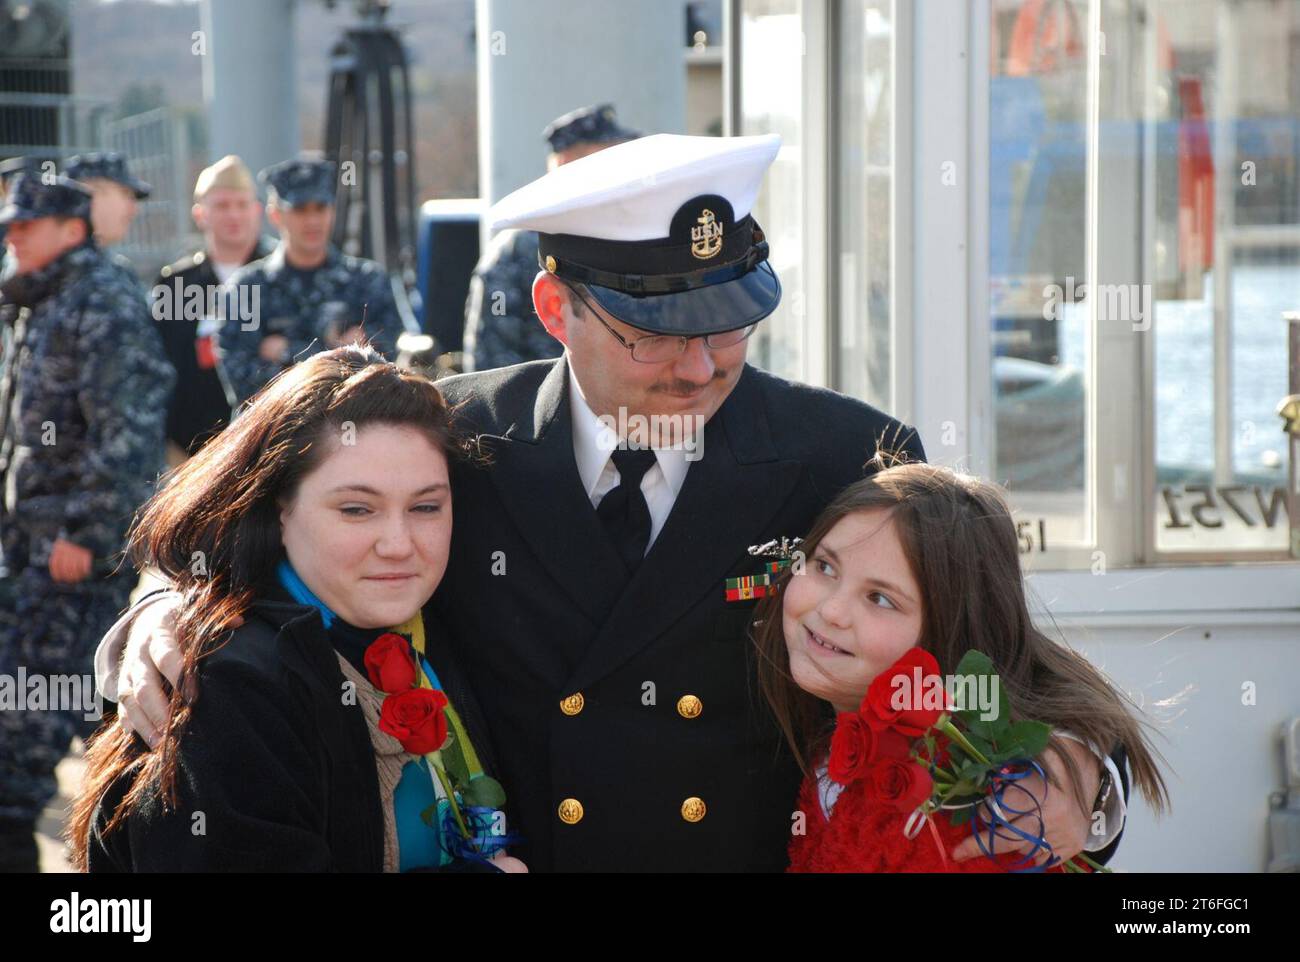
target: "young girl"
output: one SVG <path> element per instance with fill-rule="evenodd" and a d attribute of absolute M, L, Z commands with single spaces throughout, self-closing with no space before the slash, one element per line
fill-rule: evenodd
<path fill-rule="evenodd" d="M 1049 749 L 1058 752 L 1076 786 L 1079 770 L 1061 740 L 1062 730 L 1108 749 L 1123 746 L 1137 788 L 1159 813 L 1169 805 L 1164 783 L 1134 709 L 1085 658 L 1050 640 L 1033 625 L 1025 599 L 1015 527 L 1004 499 L 994 486 L 924 463 L 888 467 L 850 486 L 822 513 L 803 545 L 803 572 L 791 567 L 759 615 L 760 684 L 805 775 L 797 810 L 805 815 L 790 846 L 791 871 L 1001 871 L 1028 864 L 1022 851 L 954 862 L 950 851 L 973 833 L 970 821 L 956 826 L 941 812 L 917 835 L 908 813 L 882 803 L 867 777 L 836 783 L 827 768 L 835 725 L 854 725 L 870 683 L 905 653 L 918 646 L 936 659 L 940 675 L 952 674 L 967 650 L 979 650 L 993 662 L 1013 720 L 1032 719 L 1052 726 Z M 1008 806 L 1021 811 L 1034 807 L 1023 793 L 1005 795 Z M 1077 804 L 1087 813 L 1093 801 L 1076 795 Z M 1037 826 L 1032 817 L 1017 826 L 1032 833 Z"/>

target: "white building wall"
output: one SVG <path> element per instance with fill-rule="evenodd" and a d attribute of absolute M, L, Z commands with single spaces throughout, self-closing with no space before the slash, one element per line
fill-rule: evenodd
<path fill-rule="evenodd" d="M 1281 729 L 1300 712 L 1296 683 L 1300 676 L 1300 565 L 1271 565 L 1113 570 L 1104 575 L 1055 572 L 1030 577 L 1031 589 L 1052 617 L 1038 619 L 1044 630 L 1082 652 L 1136 700 L 1156 728 L 1152 741 L 1167 763 L 1163 768 L 1172 803 L 1172 814 L 1161 819 L 1136 795 L 1131 796 L 1128 825 L 1112 867 L 1119 871 L 1260 872 L 1268 868 L 1270 796 L 1286 788 Z"/>

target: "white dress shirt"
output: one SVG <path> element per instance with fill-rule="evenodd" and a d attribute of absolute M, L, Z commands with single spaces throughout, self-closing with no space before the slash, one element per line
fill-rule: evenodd
<path fill-rule="evenodd" d="M 618 443 L 617 435 L 606 426 L 590 408 L 570 366 L 569 373 L 569 391 L 575 461 L 584 488 L 595 509 L 607 493 L 618 485 L 620 476 L 611 456 Z M 651 520 L 651 530 L 647 548 L 647 553 L 664 526 L 684 482 L 690 463 L 685 448 L 655 448 L 656 462 L 642 478 L 640 488 L 646 500 Z"/>
<path fill-rule="evenodd" d="M 243 265 L 237 262 L 231 263 L 224 263 L 213 260 L 211 264 L 220 284 L 224 286 L 231 276 Z"/>

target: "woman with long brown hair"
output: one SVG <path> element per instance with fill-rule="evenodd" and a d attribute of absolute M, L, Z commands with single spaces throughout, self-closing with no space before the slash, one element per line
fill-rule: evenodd
<path fill-rule="evenodd" d="M 967 651 L 979 651 L 990 659 L 1009 702 L 1011 721 L 1036 720 L 1052 727 L 1047 749 L 1059 755 L 1075 788 L 1075 801 L 1085 814 L 1097 809 L 1093 799 L 1079 796 L 1080 772 L 1066 739 L 1073 737 L 1109 753 L 1121 746 L 1137 788 L 1159 813 L 1168 807 L 1167 792 L 1137 709 L 1082 656 L 1047 637 L 1033 622 L 1027 604 L 1014 523 L 1001 493 L 993 485 L 929 464 L 888 464 L 888 456 L 877 456 L 882 469 L 847 488 L 824 510 L 801 546 L 802 562 L 787 569 L 757 614 L 760 685 L 806 777 L 798 805 L 806 830 L 791 839 L 791 868 L 796 871 L 949 870 L 1003 870 L 1018 861 L 1004 841 L 993 857 L 955 862 L 946 848 L 972 836 L 969 822 L 960 829 L 939 816 L 944 845 L 936 837 L 904 838 L 907 815 L 878 804 L 865 777 L 837 784 L 828 765 L 833 732 L 854 727 L 871 683 L 913 648 L 930 653 L 941 675 L 952 676 Z M 1053 852 L 1040 846 L 1036 858 L 1046 865 Z M 867 735 L 873 751 L 884 745 L 883 736 Z M 1032 822 L 1032 814 L 1008 834 L 1015 836 Z M 1043 783 L 1042 793 L 1062 786 Z"/>
<path fill-rule="evenodd" d="M 420 612 L 445 572 L 452 521 L 448 461 L 464 455 L 442 397 L 430 380 L 400 370 L 369 348 L 352 346 L 311 357 L 268 385 L 226 431 L 183 465 L 142 510 L 129 536 L 133 559 L 169 579 L 184 601 L 174 630 L 183 662 L 180 685 L 171 691 L 167 724 L 153 749 L 109 719 L 87 749 L 87 772 L 68 830 L 76 866 L 93 871 L 273 871 L 523 870 L 503 849 L 502 791 L 490 776 L 492 757 L 480 711 L 447 649 L 423 625 Z"/>

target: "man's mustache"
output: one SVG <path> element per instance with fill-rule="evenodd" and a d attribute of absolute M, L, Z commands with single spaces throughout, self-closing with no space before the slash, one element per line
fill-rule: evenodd
<path fill-rule="evenodd" d="M 677 395 L 687 395 L 697 393 L 705 387 L 710 382 L 700 383 L 683 380 L 675 380 L 662 384 L 656 385 L 650 389 L 654 392 L 659 392 Z M 729 375 L 729 371 L 716 368 L 709 381 L 718 380 L 725 380 Z"/>

